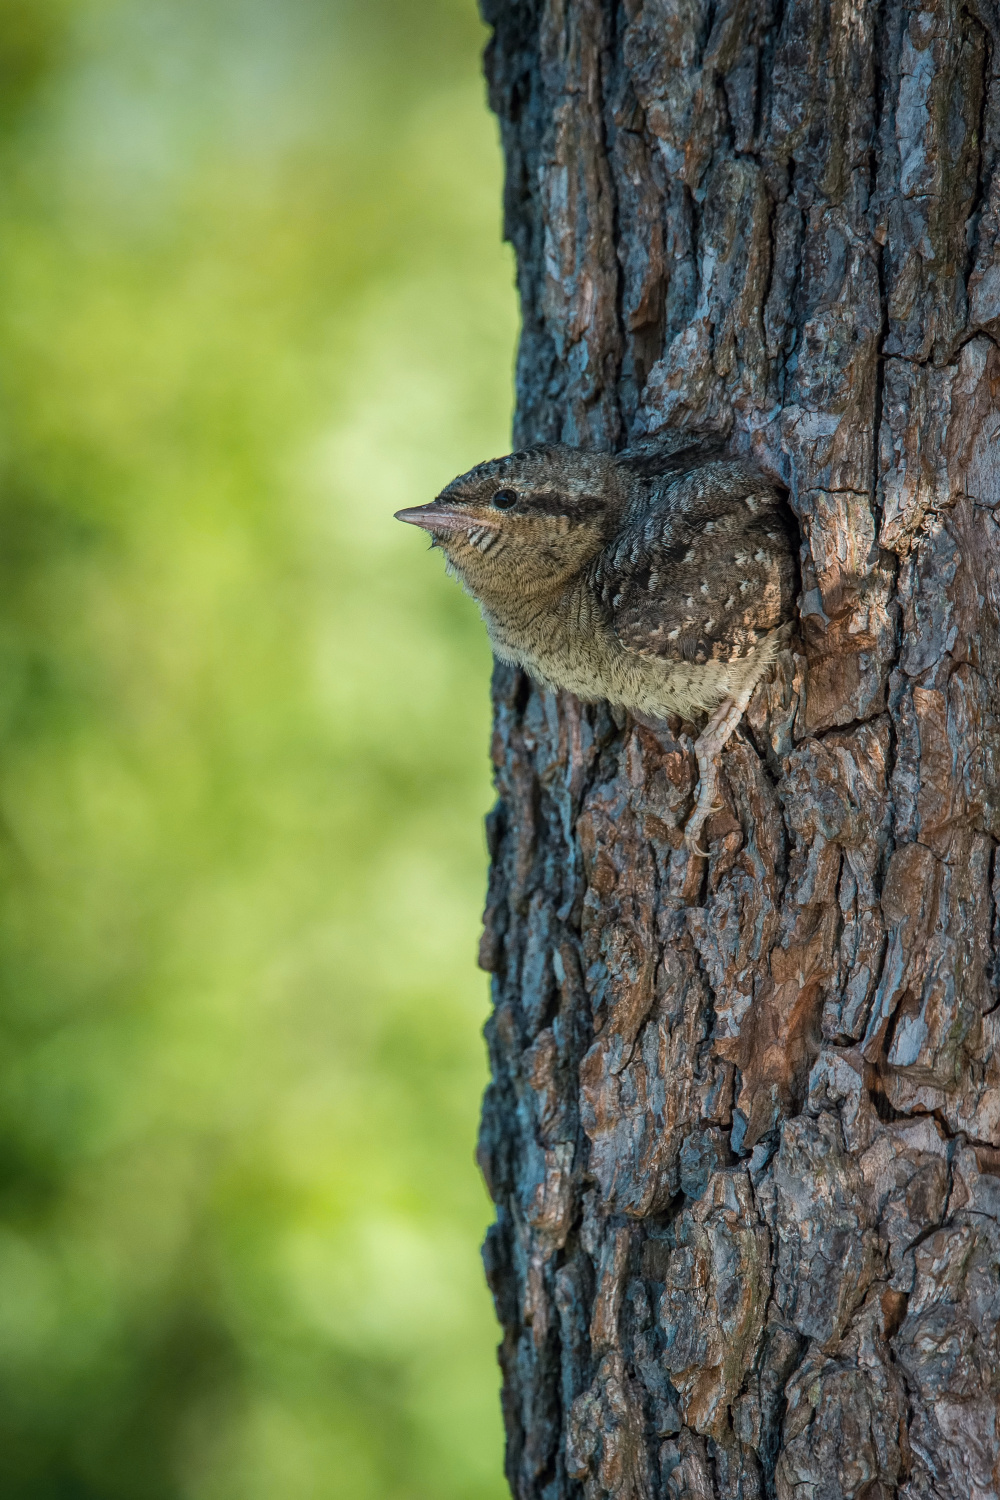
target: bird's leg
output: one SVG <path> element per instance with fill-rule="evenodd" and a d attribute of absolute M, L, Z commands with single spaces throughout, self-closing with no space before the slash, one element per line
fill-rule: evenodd
<path fill-rule="evenodd" d="M 698 841 L 704 824 L 710 813 L 718 810 L 715 800 L 717 790 L 718 760 L 730 737 L 740 722 L 759 679 L 759 672 L 751 677 L 738 694 L 724 699 L 698 738 L 694 746 L 699 774 L 699 789 L 695 807 L 685 827 L 684 840 L 689 851 L 706 858 L 708 852 L 700 847 Z"/>

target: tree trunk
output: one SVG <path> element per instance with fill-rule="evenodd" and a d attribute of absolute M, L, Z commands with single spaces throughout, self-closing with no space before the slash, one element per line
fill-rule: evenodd
<path fill-rule="evenodd" d="M 501 1322 L 509 1481 L 518 1500 L 613 1497 L 977 1500 L 999 1495 L 1000 1017 L 996 987 L 1000 748 L 995 685 L 1000 667 L 1000 244 L 1000 34 L 990 0 L 929 0 L 925 8 L 856 0 L 487 0 L 488 72 L 507 154 L 506 231 L 517 249 L 523 318 L 516 438 L 615 448 L 672 429 L 721 433 L 786 485 L 801 534 L 800 638 L 756 697 L 723 762 L 724 809 L 708 824 L 711 860 L 689 857 L 680 836 L 695 785 L 691 725 L 674 725 L 675 743 L 498 667 L 494 750 L 500 799 L 489 824 L 494 862 L 482 956 L 496 987 L 481 1158 L 498 1213 L 484 1252 Z"/>

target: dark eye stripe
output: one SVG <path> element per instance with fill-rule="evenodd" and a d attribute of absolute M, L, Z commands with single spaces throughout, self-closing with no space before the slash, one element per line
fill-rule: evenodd
<path fill-rule="evenodd" d="M 514 507 L 517 503 L 518 497 L 515 491 L 508 489 L 501 489 L 494 494 L 493 501 L 494 507 L 503 510 L 508 510 Z"/>

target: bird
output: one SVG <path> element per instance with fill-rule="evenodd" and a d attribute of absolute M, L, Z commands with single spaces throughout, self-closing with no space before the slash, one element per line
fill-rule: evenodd
<path fill-rule="evenodd" d="M 708 857 L 698 839 L 716 804 L 719 759 L 759 683 L 790 632 L 797 590 L 797 544 L 793 521 L 778 487 L 745 459 L 705 442 L 658 448 L 647 443 L 631 451 L 596 452 L 559 444 L 539 444 L 478 465 L 449 483 L 431 503 L 399 510 L 395 518 L 426 530 L 445 557 L 447 569 L 478 603 L 497 659 L 520 666 L 543 687 L 568 690 L 585 702 L 607 701 L 651 729 L 663 728 L 669 715 L 709 715 L 695 743 L 699 791 L 684 830 L 684 843 L 693 854 Z"/>

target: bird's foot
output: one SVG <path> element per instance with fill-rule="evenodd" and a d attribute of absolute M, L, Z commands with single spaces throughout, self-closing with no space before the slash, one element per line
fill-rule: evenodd
<path fill-rule="evenodd" d="M 700 857 L 708 857 L 708 851 L 700 846 L 699 839 L 703 826 L 710 815 L 722 810 L 724 803 L 717 800 L 718 782 L 718 763 L 725 746 L 743 714 L 748 693 L 735 699 L 726 699 L 716 711 L 695 743 L 695 752 L 699 775 L 698 797 L 693 811 L 684 829 L 684 842 L 690 852 Z"/>
<path fill-rule="evenodd" d="M 701 858 L 709 858 L 709 851 L 700 846 L 699 837 L 708 817 L 723 810 L 725 803 L 717 799 L 718 785 L 718 763 L 726 744 L 742 718 L 752 687 L 751 683 L 734 698 L 727 698 L 714 713 L 696 741 L 694 746 L 699 775 L 698 795 L 695 806 L 684 828 L 684 843 L 689 852 Z M 632 710 L 632 719 L 660 736 L 670 731 L 665 723 Z"/>
<path fill-rule="evenodd" d="M 715 801 L 717 786 L 717 771 L 715 759 L 704 761 L 700 752 L 698 758 L 700 779 L 698 796 L 695 807 L 685 826 L 684 833 L 684 843 L 689 852 L 703 858 L 709 857 L 709 851 L 700 846 L 699 839 L 705 822 L 710 815 L 720 810 L 723 804 Z"/>

